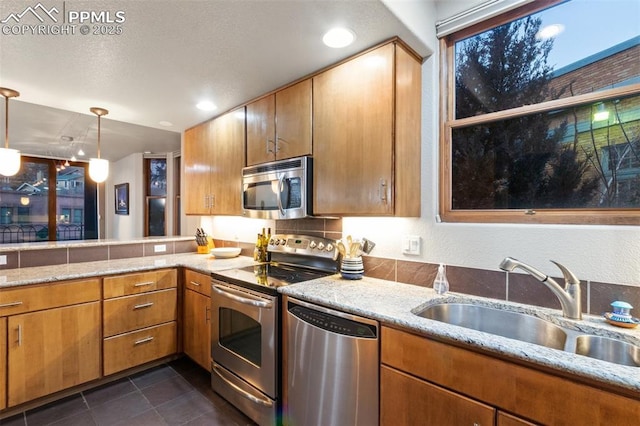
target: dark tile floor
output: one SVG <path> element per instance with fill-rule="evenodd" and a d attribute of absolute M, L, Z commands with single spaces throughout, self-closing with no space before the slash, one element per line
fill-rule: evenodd
<path fill-rule="evenodd" d="M 81 426 L 133 425 L 140 426 L 187 425 L 222 425 L 229 426 L 254 425 L 253 422 L 210 389 L 210 374 L 187 358 L 182 358 L 138 374 L 86 391 L 0 421 L 1 426 L 38 426 L 42 425 Z"/>

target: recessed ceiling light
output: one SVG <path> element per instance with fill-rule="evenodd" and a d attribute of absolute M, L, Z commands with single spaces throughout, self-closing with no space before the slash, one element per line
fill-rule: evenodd
<path fill-rule="evenodd" d="M 536 38 L 543 40 L 549 39 L 554 37 L 558 35 L 564 31 L 564 26 L 561 24 L 552 24 L 544 27 L 536 34 Z"/>
<path fill-rule="evenodd" d="M 217 108 L 215 104 L 212 103 L 214 102 L 208 101 L 201 101 L 195 106 L 199 109 L 205 111 L 212 111 L 216 109 Z"/>
<path fill-rule="evenodd" d="M 160 121 L 159 124 L 160 125 L 164 127 L 169 127 L 173 126 L 173 123 L 172 123 L 168 121 Z"/>
<path fill-rule="evenodd" d="M 345 47 L 351 44 L 355 39 L 355 33 L 347 28 L 333 28 L 326 33 L 323 37 L 324 44 L 330 47 L 335 48 L 340 48 Z"/>

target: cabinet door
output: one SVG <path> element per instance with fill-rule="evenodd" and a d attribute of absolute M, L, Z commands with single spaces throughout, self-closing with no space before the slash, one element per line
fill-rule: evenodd
<path fill-rule="evenodd" d="M 382 426 L 387 425 L 399 426 L 404 425 L 427 425 L 450 426 L 466 425 L 489 426 L 494 426 L 495 410 L 491 407 L 405 374 L 382 365 L 381 372 L 380 418 Z"/>
<path fill-rule="evenodd" d="M 314 214 L 381 215 L 393 214 L 392 198 L 393 154 L 393 86 L 394 44 L 387 44 L 313 77 L 313 142 L 314 164 Z"/>
<path fill-rule="evenodd" d="M 184 189 L 184 206 L 186 214 L 201 215 L 205 215 L 209 214 L 209 198 L 211 194 L 211 144 L 209 127 L 211 123 L 207 122 L 192 128 L 185 131 L 184 136 L 183 155 L 184 172 L 183 176 L 185 181 Z"/>
<path fill-rule="evenodd" d="M 0 411 L 6 407 L 6 376 L 7 368 L 6 360 L 7 338 L 7 322 L 6 318 L 0 318 Z"/>
<path fill-rule="evenodd" d="M 192 290 L 186 289 L 184 295 L 183 347 L 184 353 L 204 368 L 209 371 L 211 367 L 211 305 L 211 299 L 203 295 Z"/>
<path fill-rule="evenodd" d="M 245 114 L 244 107 L 232 111 L 213 120 L 211 129 L 214 151 L 209 160 L 212 165 L 212 197 L 210 214 L 225 215 L 242 215 L 241 197 L 242 181 L 242 170 L 244 166 L 245 150 L 245 129 L 244 118 Z"/>
<path fill-rule="evenodd" d="M 312 155 L 312 144 L 311 140 L 312 136 L 311 124 L 312 106 L 312 79 L 307 79 L 275 93 L 276 129 L 276 157 L 278 160 L 308 155 Z"/>
<path fill-rule="evenodd" d="M 96 379 L 100 376 L 100 302 L 82 304 L 13 316 L 8 318 L 8 405 L 12 406 L 80 384 Z"/>
<path fill-rule="evenodd" d="M 251 103 L 246 106 L 247 139 L 246 141 L 247 149 L 247 165 L 253 165 L 273 161 L 275 160 L 275 148 L 276 144 L 275 135 L 275 95 L 272 94 Z"/>

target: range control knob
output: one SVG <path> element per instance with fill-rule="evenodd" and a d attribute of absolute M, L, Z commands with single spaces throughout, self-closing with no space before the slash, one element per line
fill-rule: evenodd
<path fill-rule="evenodd" d="M 331 252 L 329 251 L 333 251 L 334 247 L 331 243 L 328 243 L 326 247 L 326 251 Z"/>
<path fill-rule="evenodd" d="M 316 247 L 316 243 L 315 241 L 311 241 L 309 245 L 310 248 L 312 249 Z"/>
<path fill-rule="evenodd" d="M 276 245 L 276 246 L 280 244 L 281 242 L 281 240 L 276 238 L 274 241 L 274 245 Z"/>
<path fill-rule="evenodd" d="M 271 245 L 277 244 L 276 243 L 277 240 L 274 239 L 272 238 L 270 239 L 268 244 Z"/>
<path fill-rule="evenodd" d="M 325 246 L 324 243 L 320 242 L 317 246 L 319 250 L 323 250 Z"/>

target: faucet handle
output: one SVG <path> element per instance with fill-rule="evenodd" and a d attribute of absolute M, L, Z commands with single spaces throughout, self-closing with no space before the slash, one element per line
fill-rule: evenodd
<path fill-rule="evenodd" d="M 555 261 L 551 260 L 551 262 L 555 264 L 562 272 L 565 282 L 568 285 L 573 285 L 580 284 L 580 280 L 576 277 L 577 276 L 561 264 Z"/>

